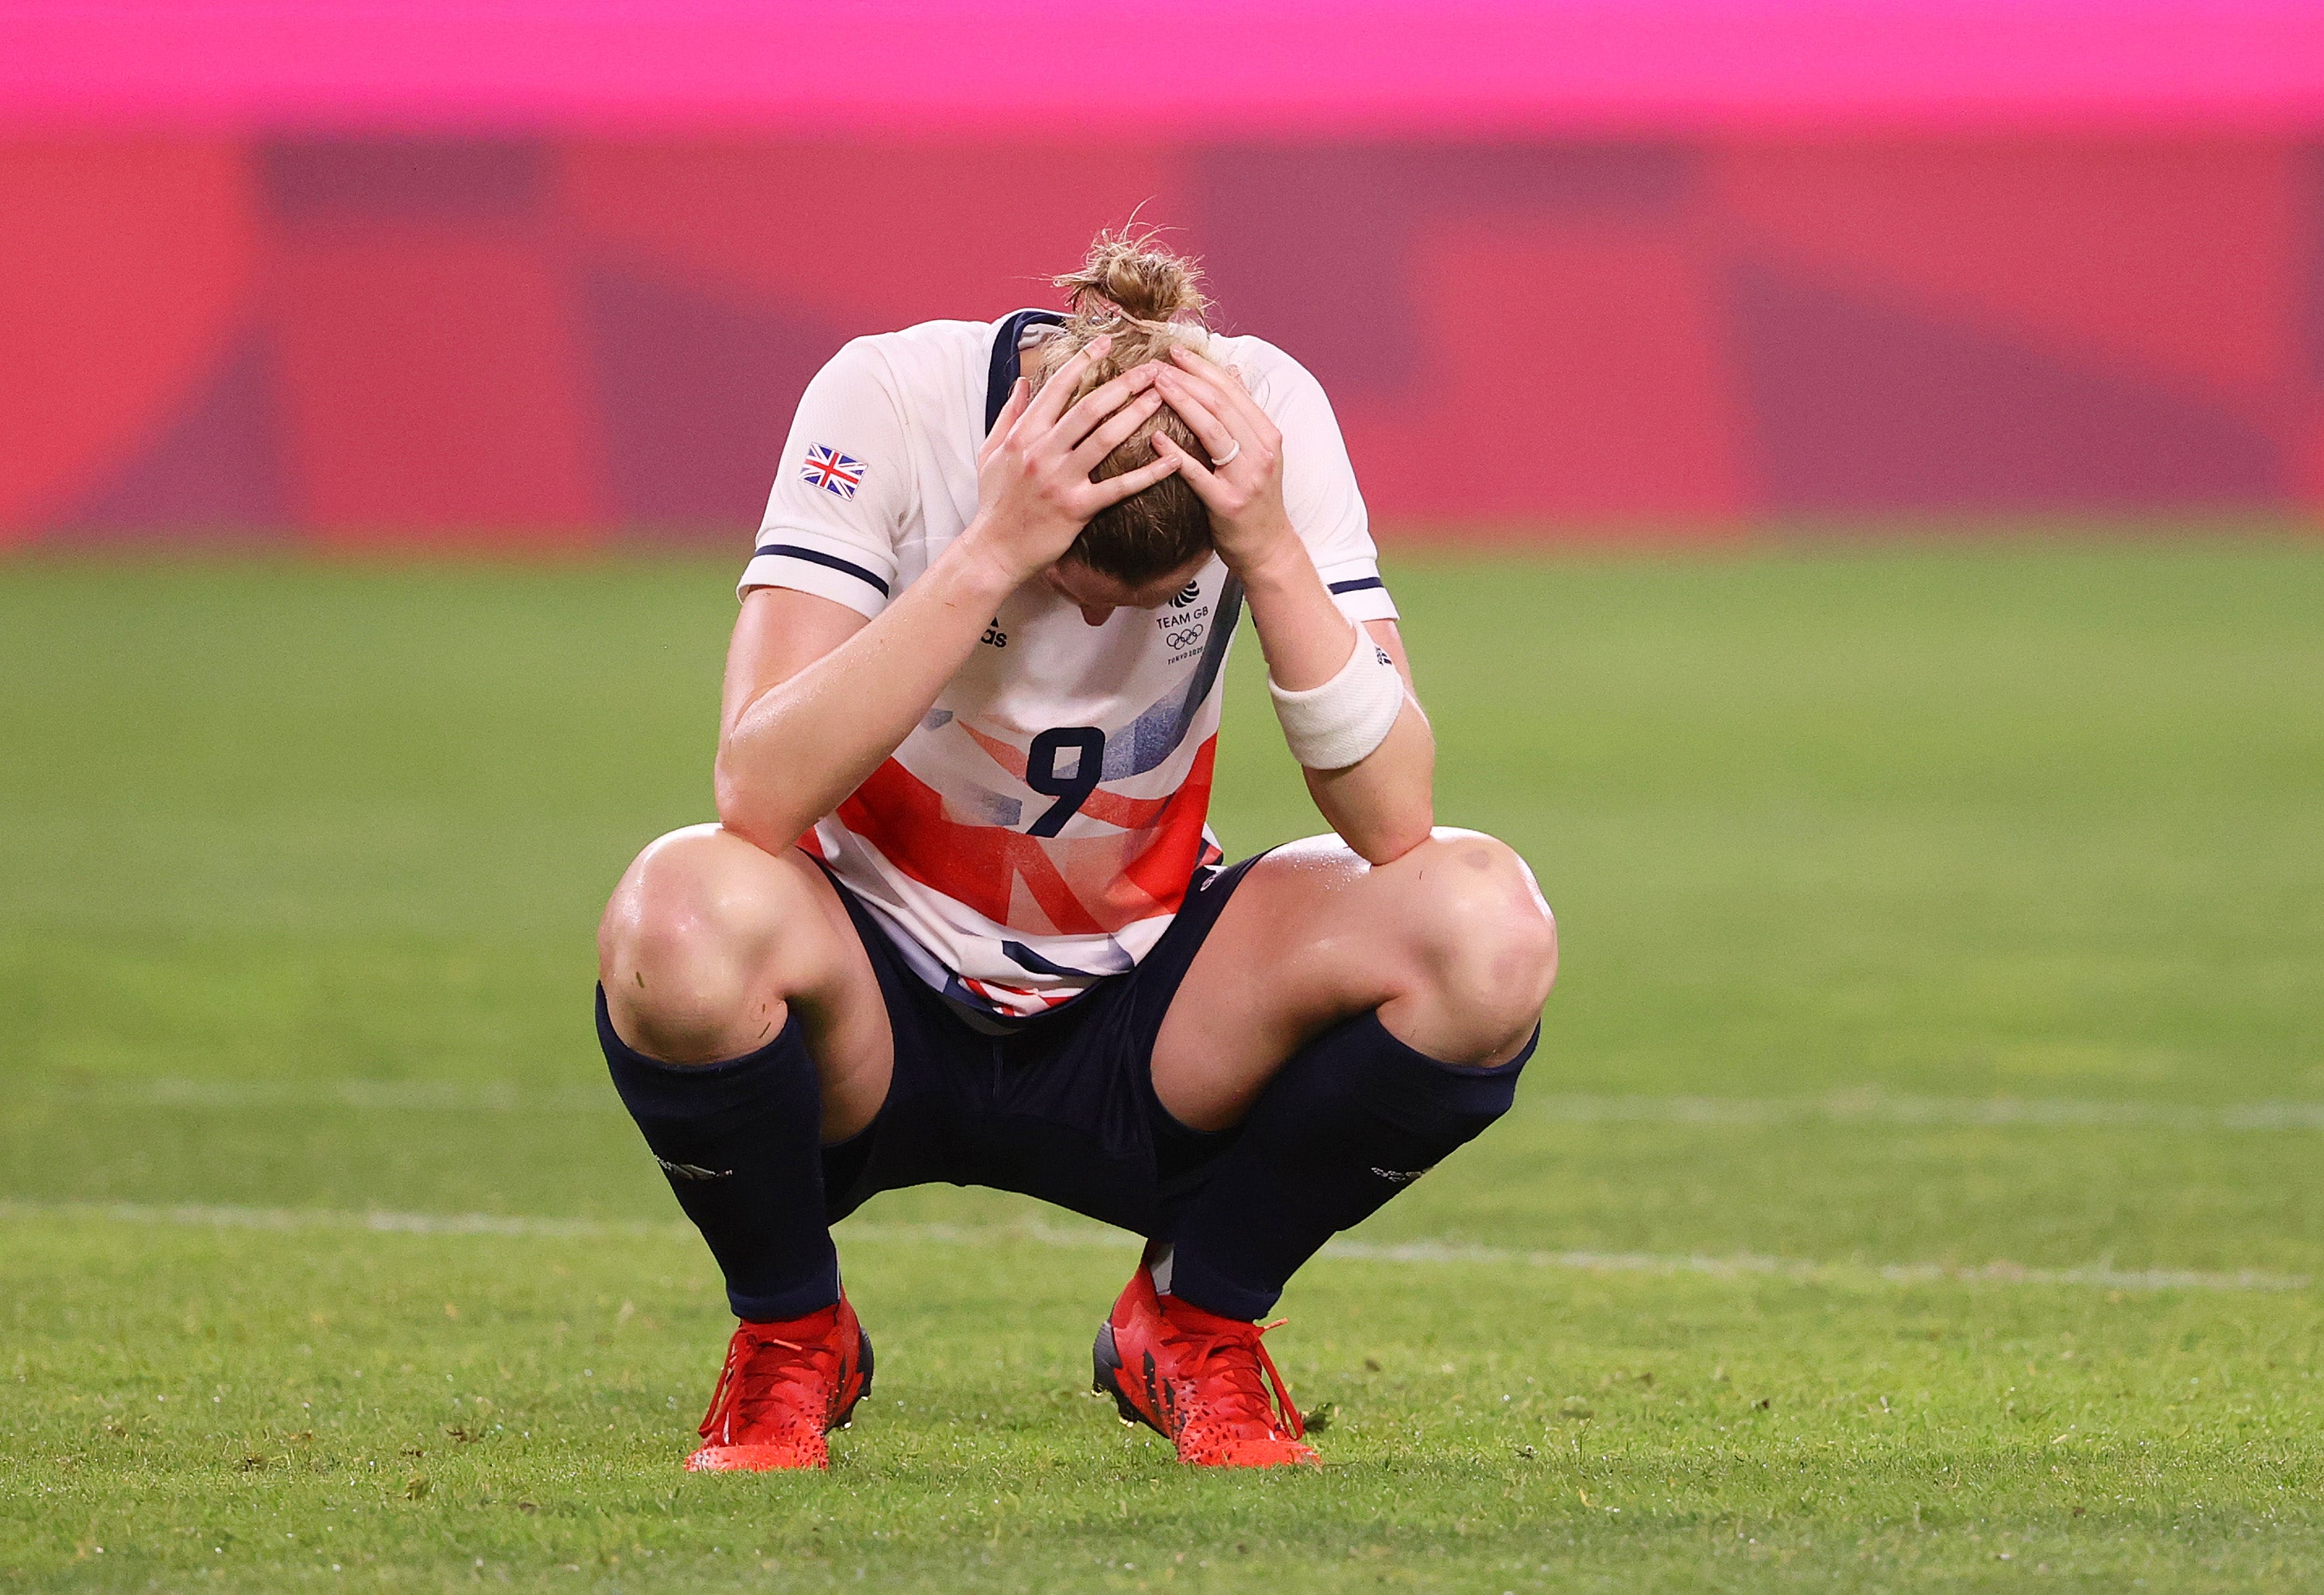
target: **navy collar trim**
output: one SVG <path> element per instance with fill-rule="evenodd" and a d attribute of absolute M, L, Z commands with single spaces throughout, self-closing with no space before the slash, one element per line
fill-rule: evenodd
<path fill-rule="evenodd" d="M 1067 318 L 1058 312 L 1028 309 L 1012 313 L 1001 322 L 996 333 L 990 360 L 984 418 L 984 431 L 989 434 L 1006 404 L 1010 393 L 1021 373 L 1019 342 L 1027 327 L 1040 325 L 1062 325 Z"/>

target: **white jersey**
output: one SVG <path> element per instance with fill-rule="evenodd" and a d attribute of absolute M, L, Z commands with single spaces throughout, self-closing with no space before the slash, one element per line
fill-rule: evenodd
<path fill-rule="evenodd" d="M 890 758 L 802 841 L 878 917 L 910 965 L 945 995 L 974 1010 L 1003 1018 L 1038 1014 L 1132 966 L 1159 940 L 1198 870 L 1221 857 L 1206 825 L 1224 663 L 1241 604 L 1239 585 L 1216 558 L 1166 608 L 1119 608 L 1097 628 L 1041 581 L 1027 582 L 1001 604 L 972 657 Z M 873 616 L 930 567 L 977 512 L 976 453 L 1018 373 L 1018 337 L 1027 324 L 1058 318 L 1028 310 L 992 323 L 938 321 L 848 343 L 806 389 L 741 590 L 776 585 L 815 594 Z M 1284 435 L 1285 496 L 1290 519 L 1342 610 L 1356 622 L 1394 618 L 1351 464 L 1327 399 L 1309 372 L 1256 337 L 1213 337 L 1212 356 L 1235 367 Z"/>

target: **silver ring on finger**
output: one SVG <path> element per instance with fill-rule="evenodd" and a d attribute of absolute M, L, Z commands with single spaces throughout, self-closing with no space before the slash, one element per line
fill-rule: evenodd
<path fill-rule="evenodd" d="M 1242 447 L 1240 439 L 1235 439 L 1232 447 L 1227 453 L 1213 459 L 1212 467 L 1215 470 L 1229 465 L 1239 456 Z"/>

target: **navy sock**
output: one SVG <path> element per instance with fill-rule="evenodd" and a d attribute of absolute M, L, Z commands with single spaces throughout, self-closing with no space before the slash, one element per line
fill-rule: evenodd
<path fill-rule="evenodd" d="M 1427 1169 L 1482 1131 L 1510 1106 L 1519 1072 L 1538 1040 L 1538 1032 L 1514 1060 L 1494 1067 L 1466 1067 L 1436 1061 L 1397 1040 L 1371 1012 L 1335 1027 L 1294 1055 L 1260 1096 L 1235 1145 L 1174 1226 L 1170 1290 L 1197 1306 L 1224 1316 L 1255 1320 L 1272 1309 L 1288 1278 L 1333 1235 L 1371 1214 Z"/>
<path fill-rule="evenodd" d="M 673 1065 L 633 1051 L 613 1030 L 601 987 L 596 995 L 596 1028 L 614 1085 L 667 1176 L 681 1207 L 701 1232 L 724 1273 L 731 1308 L 744 1321 L 769 1322 L 802 1317 L 834 1304 L 839 1297 L 838 1262 L 828 1230 L 824 1193 L 818 1080 L 796 1015 L 769 1044 L 744 1056 L 705 1065 Z"/>

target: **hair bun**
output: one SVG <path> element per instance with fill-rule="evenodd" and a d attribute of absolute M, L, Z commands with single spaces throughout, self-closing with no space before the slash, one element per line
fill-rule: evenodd
<path fill-rule="evenodd" d="M 1079 271 L 1055 278 L 1056 285 L 1067 290 L 1076 318 L 1100 318 L 1115 310 L 1133 320 L 1153 325 L 1188 320 L 1200 323 L 1210 307 L 1200 290 L 1201 272 L 1195 263 L 1157 244 L 1151 231 L 1140 234 L 1126 230 L 1099 234 Z"/>

